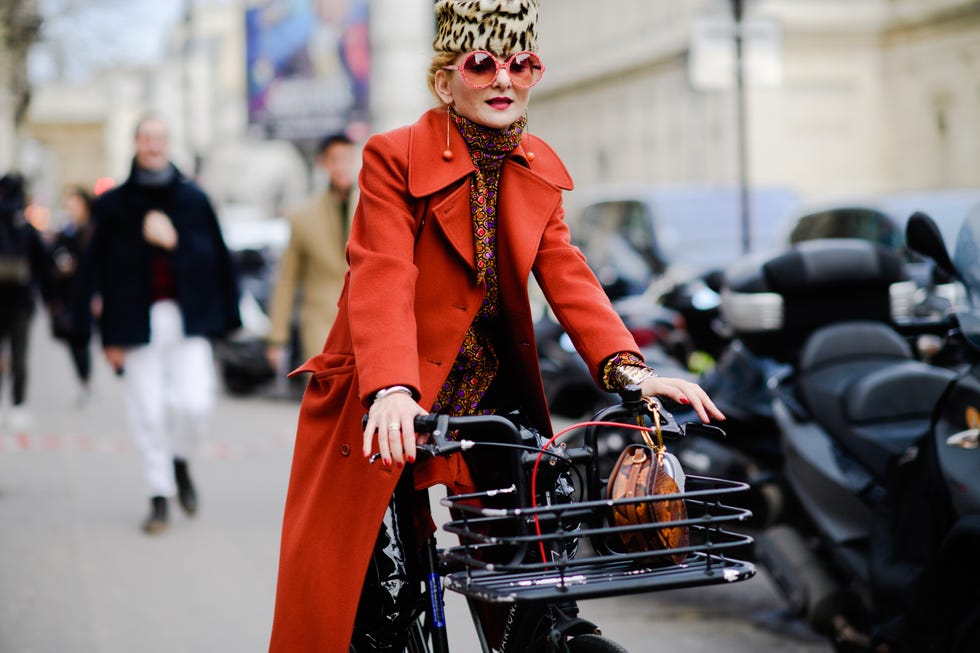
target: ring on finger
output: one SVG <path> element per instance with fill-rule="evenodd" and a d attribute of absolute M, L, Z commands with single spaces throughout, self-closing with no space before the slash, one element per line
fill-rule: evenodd
<path fill-rule="evenodd" d="M 388 425 L 387 430 L 392 431 L 400 431 L 401 429 L 401 425 L 397 423 L 392 423 Z"/>

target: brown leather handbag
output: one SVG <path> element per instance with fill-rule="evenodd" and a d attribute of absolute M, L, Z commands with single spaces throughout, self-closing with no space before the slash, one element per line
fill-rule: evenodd
<path fill-rule="evenodd" d="M 655 429 L 659 443 L 654 443 L 647 431 L 642 431 L 646 444 L 631 444 L 621 454 L 609 478 L 607 489 L 607 499 L 631 499 L 636 497 L 679 494 L 684 490 L 684 473 L 676 457 L 669 453 L 663 445 L 659 430 L 659 414 L 654 407 Z M 684 499 L 678 499 L 639 501 L 615 505 L 611 508 L 611 521 L 617 526 L 640 525 L 681 520 L 688 518 Z M 685 525 L 620 532 L 619 537 L 627 552 L 654 551 L 688 546 L 689 542 L 689 528 Z M 687 553 L 673 553 L 669 557 L 676 565 L 686 561 Z"/>

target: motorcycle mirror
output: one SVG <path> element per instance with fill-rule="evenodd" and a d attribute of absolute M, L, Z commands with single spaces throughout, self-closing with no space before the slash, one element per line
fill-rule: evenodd
<path fill-rule="evenodd" d="M 682 424 L 679 429 L 682 437 L 689 435 L 700 435 L 710 437 L 715 437 L 721 439 L 726 438 L 726 433 L 722 428 L 712 425 L 699 422 L 693 421 Z"/>
<path fill-rule="evenodd" d="M 915 212 L 910 217 L 906 226 L 906 242 L 908 247 L 914 251 L 933 260 L 939 269 L 952 277 L 959 278 L 959 274 L 952 262 L 940 231 L 934 220 L 923 212 Z"/>
<path fill-rule="evenodd" d="M 724 270 L 718 269 L 713 269 L 704 274 L 703 279 L 708 288 L 709 288 L 716 293 L 720 293 L 724 285 L 725 277 Z"/>

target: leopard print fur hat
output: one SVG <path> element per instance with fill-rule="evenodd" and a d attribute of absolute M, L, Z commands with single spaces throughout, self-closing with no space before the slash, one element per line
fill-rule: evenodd
<path fill-rule="evenodd" d="M 436 52 L 467 52 L 475 50 L 485 50 L 498 55 L 505 55 L 521 51 L 537 51 L 537 41 L 536 26 L 538 14 L 538 0 L 437 0 L 434 5 L 437 24 L 436 35 L 433 46 Z"/>

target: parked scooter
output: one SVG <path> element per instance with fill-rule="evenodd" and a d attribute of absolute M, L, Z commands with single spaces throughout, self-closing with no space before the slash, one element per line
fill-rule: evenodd
<path fill-rule="evenodd" d="M 980 210 L 967 217 L 952 261 L 933 221 L 921 214 L 913 215 L 907 227 L 907 243 L 963 283 L 969 297 L 947 319 L 919 328 L 955 338 L 969 347 L 970 367 L 962 372 L 917 361 L 907 339 L 882 321 L 838 322 L 809 334 L 792 371 L 775 382 L 773 410 L 784 453 L 784 476 L 801 510 L 757 536 L 757 561 L 768 571 L 794 611 L 831 638 L 837 651 L 966 653 L 980 651 L 980 448 L 980 247 Z"/>
<path fill-rule="evenodd" d="M 793 372 L 805 337 L 820 327 L 847 320 L 873 320 L 894 325 L 911 317 L 912 294 L 915 290 L 898 255 L 871 242 L 848 239 L 825 239 L 801 243 L 775 255 L 746 257 L 727 270 L 721 288 L 720 316 L 733 338 L 718 358 L 715 367 L 698 380 L 726 416 L 725 429 L 728 436 L 723 442 L 696 435 L 675 443 L 674 452 L 687 469 L 699 474 L 715 474 L 749 483 L 751 490 L 740 497 L 753 512 L 752 527 L 766 527 L 777 523 L 792 511 L 792 497 L 783 478 L 783 452 L 773 411 L 770 383 L 773 378 Z M 671 411 L 687 420 L 695 418 L 689 408 L 670 406 Z"/>

